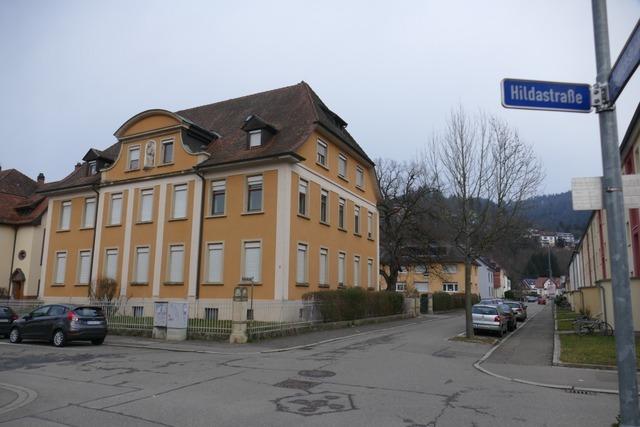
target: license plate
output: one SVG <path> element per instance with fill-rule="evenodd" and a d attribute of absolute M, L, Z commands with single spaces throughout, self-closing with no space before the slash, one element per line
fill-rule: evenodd
<path fill-rule="evenodd" d="M 102 323 L 101 321 L 87 321 L 87 324 L 90 325 L 98 325 Z"/>
<path fill-rule="evenodd" d="M 10 321 L 7 319 L 0 319 L 0 323 L 7 323 Z"/>

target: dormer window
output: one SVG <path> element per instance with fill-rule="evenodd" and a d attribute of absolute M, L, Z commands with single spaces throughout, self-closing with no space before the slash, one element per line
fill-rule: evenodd
<path fill-rule="evenodd" d="M 249 148 L 261 147 L 262 143 L 262 131 L 260 130 L 254 130 L 249 132 Z"/>
<path fill-rule="evenodd" d="M 138 146 L 134 146 L 129 148 L 129 156 L 128 169 L 131 170 L 136 170 L 140 168 L 140 147 Z"/>
<path fill-rule="evenodd" d="M 95 160 L 88 162 L 89 171 L 89 175 L 95 175 L 97 172 L 97 164 Z"/>

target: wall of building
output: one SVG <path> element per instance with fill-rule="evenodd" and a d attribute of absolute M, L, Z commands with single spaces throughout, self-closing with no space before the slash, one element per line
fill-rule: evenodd
<path fill-rule="evenodd" d="M 15 228 L 12 226 L 4 225 L 0 225 L 0 288 L 5 288 L 7 293 L 10 288 L 11 263 L 15 234 Z"/>
<path fill-rule="evenodd" d="M 13 268 L 14 272 L 19 267 L 23 272 L 26 279 L 22 293 L 24 297 L 36 297 L 38 293 L 38 289 L 41 273 L 41 260 L 46 220 L 46 214 L 43 215 L 41 224 L 37 225 L 21 226 L 18 230 L 15 251 L 13 255 L 14 264 Z M 22 249 L 27 253 L 23 260 L 19 260 L 19 254 Z"/>

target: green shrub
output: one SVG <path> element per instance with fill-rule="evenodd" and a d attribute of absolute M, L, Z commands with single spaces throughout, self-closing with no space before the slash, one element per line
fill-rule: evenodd
<path fill-rule="evenodd" d="M 345 289 L 311 292 L 303 295 L 303 300 L 318 301 L 321 315 L 324 322 L 348 321 L 370 317 L 375 317 L 392 315 L 402 313 L 404 297 L 401 293 L 382 291 L 367 291 L 361 288 L 354 287 Z"/>
<path fill-rule="evenodd" d="M 504 299 L 509 300 L 516 300 L 517 298 L 515 291 L 511 290 L 508 290 L 504 292 Z"/>
<path fill-rule="evenodd" d="M 433 311 L 443 311 L 455 309 L 465 308 L 465 293 L 460 293 L 435 292 L 433 295 Z M 480 300 L 479 296 L 476 294 L 471 294 L 472 304 L 477 304 Z"/>

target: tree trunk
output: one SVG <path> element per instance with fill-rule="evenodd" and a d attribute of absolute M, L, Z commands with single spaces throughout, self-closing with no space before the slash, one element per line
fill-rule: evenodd
<path fill-rule="evenodd" d="M 466 337 L 471 339 L 474 335 L 473 330 L 472 309 L 471 286 L 471 277 L 472 259 L 468 254 L 465 258 L 465 307 Z"/>

